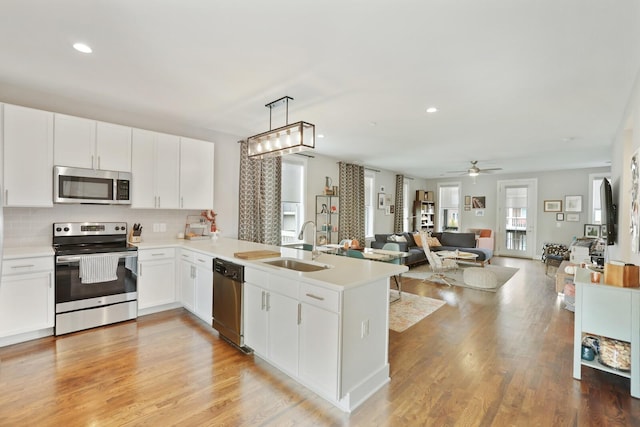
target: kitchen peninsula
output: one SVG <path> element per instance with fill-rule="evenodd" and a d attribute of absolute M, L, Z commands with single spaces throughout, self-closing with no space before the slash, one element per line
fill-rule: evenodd
<path fill-rule="evenodd" d="M 176 263 L 195 254 L 195 264 L 200 257 L 205 264 L 213 258 L 219 258 L 245 266 L 244 306 L 245 342 L 260 357 L 343 410 L 351 411 L 389 381 L 388 346 L 389 298 L 389 277 L 408 271 L 405 266 L 326 254 L 322 254 L 312 260 L 311 252 L 220 237 L 214 240 L 146 242 L 139 244 L 141 269 L 139 288 L 140 296 L 154 291 L 146 289 L 144 259 L 153 259 L 153 251 L 170 249 L 175 251 Z M 265 263 L 273 259 L 246 260 L 234 257 L 235 253 L 259 250 L 277 251 L 283 257 L 327 267 L 314 272 L 302 272 L 274 266 Z M 198 309 L 198 291 L 186 291 L 177 283 L 178 294 L 183 306 L 205 320 L 208 310 Z M 193 304 L 184 301 L 185 294 L 192 294 L 197 298 Z M 264 294 L 269 294 L 271 303 L 265 310 Z M 185 277 L 179 273 L 175 277 Z"/>

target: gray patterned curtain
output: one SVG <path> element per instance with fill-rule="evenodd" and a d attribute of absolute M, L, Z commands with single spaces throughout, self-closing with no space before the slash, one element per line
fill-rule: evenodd
<path fill-rule="evenodd" d="M 347 163 L 339 162 L 339 195 L 340 199 L 339 222 L 339 240 L 346 239 L 357 239 L 363 247 L 365 240 L 365 198 L 364 175 L 364 167 Z"/>
<path fill-rule="evenodd" d="M 281 157 L 262 159 L 249 159 L 247 152 L 248 147 L 245 141 L 241 142 L 239 193 L 239 222 L 238 239 L 273 245 L 281 245 Z"/>
<path fill-rule="evenodd" d="M 404 196 L 403 192 L 404 176 L 402 175 L 396 175 L 395 198 L 394 225 L 394 233 L 401 233 L 404 231 L 403 228 L 404 223 L 403 219 L 404 213 Z"/>

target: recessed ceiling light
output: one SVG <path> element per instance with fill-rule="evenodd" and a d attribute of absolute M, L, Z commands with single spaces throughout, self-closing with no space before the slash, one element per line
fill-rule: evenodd
<path fill-rule="evenodd" d="M 73 43 L 73 48 L 80 52 L 85 53 L 92 53 L 92 48 L 87 45 L 83 43 L 75 43 L 74 45 Z"/>
<path fill-rule="evenodd" d="M 323 138 L 326 136 L 323 134 L 318 134 L 317 137 L 319 138 Z"/>
<path fill-rule="evenodd" d="M 438 111 L 439 110 L 435 107 L 431 107 L 427 108 L 426 112 L 429 113 L 434 113 Z"/>

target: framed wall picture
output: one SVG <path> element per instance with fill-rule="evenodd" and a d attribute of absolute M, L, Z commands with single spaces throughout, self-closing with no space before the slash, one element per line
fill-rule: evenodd
<path fill-rule="evenodd" d="M 580 218 L 580 215 L 576 213 L 567 213 L 566 216 L 566 221 L 569 222 L 578 222 Z"/>
<path fill-rule="evenodd" d="M 395 212 L 395 205 L 390 205 L 390 214 L 394 214 Z"/>
<path fill-rule="evenodd" d="M 582 196 L 565 196 L 565 209 L 563 209 L 567 212 L 581 212 L 582 210 Z"/>
<path fill-rule="evenodd" d="M 470 206 L 471 204 L 471 196 L 467 196 L 469 195 L 465 196 L 464 201 L 464 205 L 466 206 Z"/>
<path fill-rule="evenodd" d="M 385 207 L 387 206 L 391 206 L 392 204 L 392 197 L 391 193 L 385 193 L 384 195 L 384 199 Z"/>
<path fill-rule="evenodd" d="M 587 237 L 599 238 L 600 237 L 600 233 L 601 225 L 599 224 L 585 224 L 584 227 L 584 236 Z"/>
<path fill-rule="evenodd" d="M 564 221 L 564 213 L 557 213 L 556 216 L 556 221 Z"/>
<path fill-rule="evenodd" d="M 385 207 L 385 194 L 383 193 L 378 193 L 378 209 L 384 209 Z"/>
<path fill-rule="evenodd" d="M 477 209 L 484 209 L 486 206 L 485 200 L 485 196 L 472 196 L 471 198 L 471 202 L 472 208 Z"/>
<path fill-rule="evenodd" d="M 385 205 L 385 215 L 391 215 L 392 213 L 391 209 L 392 207 L 391 205 L 387 205 L 386 207 Z"/>
<path fill-rule="evenodd" d="M 544 203 L 544 212 L 561 212 L 562 210 L 562 201 L 560 200 L 545 200 Z"/>

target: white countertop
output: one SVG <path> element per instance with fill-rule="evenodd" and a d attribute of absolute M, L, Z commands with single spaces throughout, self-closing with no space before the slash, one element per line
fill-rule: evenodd
<path fill-rule="evenodd" d="M 321 253 L 313 262 L 330 266 L 330 268 L 312 272 L 300 272 L 268 265 L 263 262 L 270 259 L 247 260 L 234 257 L 234 253 L 259 250 L 270 250 L 280 252 L 282 257 L 293 258 L 311 262 L 311 252 L 302 250 L 263 244 L 227 238 L 220 237 L 215 240 L 200 240 L 194 241 L 177 239 L 168 241 L 142 242 L 137 245 L 140 250 L 171 247 L 181 247 L 215 257 L 272 273 L 305 281 L 333 287 L 346 288 L 358 286 L 376 280 L 403 273 L 409 270 L 406 266 L 376 261 L 371 261 Z"/>
<path fill-rule="evenodd" d="M 47 256 L 54 256 L 54 249 L 50 246 L 34 246 L 30 247 L 3 247 L 3 260 L 7 260 L 21 258 L 29 258 Z"/>

